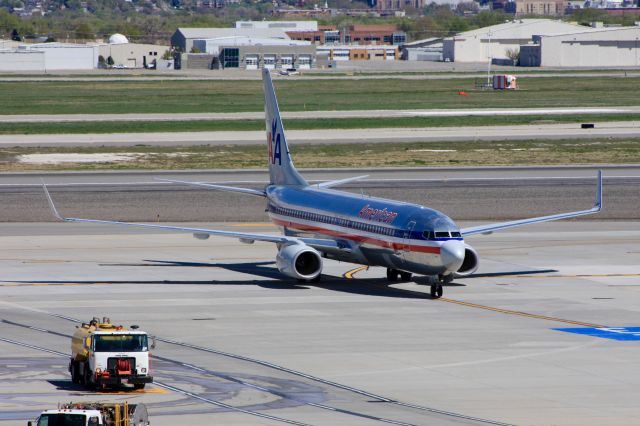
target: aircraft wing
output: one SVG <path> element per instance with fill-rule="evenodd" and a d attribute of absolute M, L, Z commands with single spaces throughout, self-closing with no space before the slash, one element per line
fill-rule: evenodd
<path fill-rule="evenodd" d="M 335 240 L 327 239 L 322 239 L 300 238 L 281 235 L 277 236 L 211 229 L 173 226 L 169 225 L 151 224 L 126 222 L 79 218 L 64 217 L 58 211 L 50 195 L 46 186 L 43 181 L 43 188 L 50 207 L 55 217 L 62 221 L 70 222 L 91 223 L 110 225 L 116 225 L 160 230 L 178 232 L 191 233 L 198 238 L 208 238 L 209 235 L 213 235 L 237 238 L 246 243 L 252 243 L 255 241 L 261 241 L 282 244 L 295 244 L 302 243 L 321 251 L 326 250 L 330 250 L 351 251 L 350 247 Z"/>
<path fill-rule="evenodd" d="M 465 236 L 477 234 L 490 234 L 495 231 L 531 224 L 570 218 L 597 213 L 601 210 L 603 205 L 602 200 L 602 171 L 598 171 L 597 180 L 597 186 L 595 204 L 591 209 L 571 212 L 552 215 L 512 221 L 478 226 L 461 229 L 461 234 Z"/>

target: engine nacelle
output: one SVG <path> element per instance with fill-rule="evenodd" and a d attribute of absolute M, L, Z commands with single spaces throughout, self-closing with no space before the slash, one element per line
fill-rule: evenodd
<path fill-rule="evenodd" d="M 479 266 L 479 257 L 476 251 L 469 245 L 465 244 L 465 256 L 463 262 L 461 266 L 454 275 L 457 277 L 462 277 L 469 276 L 477 270 Z"/>
<path fill-rule="evenodd" d="M 311 280 L 317 277 L 321 274 L 323 266 L 322 258 L 319 252 L 313 248 L 303 244 L 290 244 L 282 247 L 279 251 L 276 257 L 276 265 L 280 272 L 290 277 L 298 279 Z"/>

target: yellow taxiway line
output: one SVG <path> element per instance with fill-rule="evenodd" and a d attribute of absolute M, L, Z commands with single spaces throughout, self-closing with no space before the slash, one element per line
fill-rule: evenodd
<path fill-rule="evenodd" d="M 95 392 L 95 394 L 100 395 L 120 395 L 143 394 L 169 394 L 171 391 L 158 387 L 150 387 L 152 388 L 135 390 L 126 391 L 122 390 L 116 391 L 103 391 Z"/>
<path fill-rule="evenodd" d="M 604 327 L 603 325 L 571 320 L 561 318 L 529 313 L 524 312 L 492 307 L 468 302 L 445 298 L 440 298 L 439 301 L 456 304 L 469 307 L 497 312 L 506 314 L 550 321 L 559 322 L 587 327 L 597 328 Z"/>
<path fill-rule="evenodd" d="M 438 301 L 455 304 L 468 307 L 496 312 L 505 314 L 537 319 L 587 327 L 597 328 L 606 327 L 603 325 L 565 319 L 561 318 L 542 315 L 494 307 L 468 302 L 445 298 L 439 298 Z M 348 279 L 354 279 L 354 274 L 369 268 L 366 266 L 361 266 L 346 272 L 343 276 Z M 625 277 L 632 274 L 624 274 Z M 557 276 L 548 276 L 552 278 Z"/>
<path fill-rule="evenodd" d="M 353 275 L 358 272 L 365 270 L 367 270 L 369 267 L 365 265 L 366 266 L 361 266 L 346 272 L 343 275 L 343 277 L 349 279 L 353 279 Z"/>

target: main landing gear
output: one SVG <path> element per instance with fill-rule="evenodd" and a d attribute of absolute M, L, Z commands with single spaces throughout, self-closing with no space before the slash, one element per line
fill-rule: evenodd
<path fill-rule="evenodd" d="M 399 277 L 401 281 L 406 282 L 411 281 L 412 277 L 412 275 L 410 272 L 400 271 L 396 269 L 391 268 L 387 268 L 387 277 L 388 281 L 393 282 L 397 282 Z"/>

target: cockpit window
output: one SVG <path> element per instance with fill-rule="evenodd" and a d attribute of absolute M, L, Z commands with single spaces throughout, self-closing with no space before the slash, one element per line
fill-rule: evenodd
<path fill-rule="evenodd" d="M 438 238 L 449 238 L 449 236 L 450 236 L 448 231 L 436 231 L 435 233 L 435 237 Z"/>
<path fill-rule="evenodd" d="M 451 237 L 454 238 L 460 238 L 462 237 L 460 232 L 454 231 L 451 232 Z"/>

